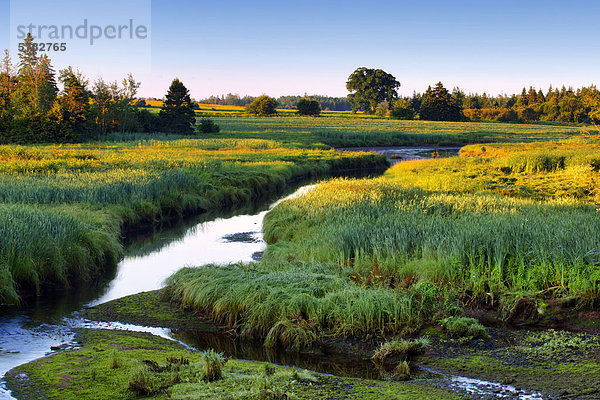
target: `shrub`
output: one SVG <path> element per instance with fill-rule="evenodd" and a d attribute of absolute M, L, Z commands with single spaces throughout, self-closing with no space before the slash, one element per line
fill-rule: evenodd
<path fill-rule="evenodd" d="M 305 98 L 298 100 L 297 106 L 298 112 L 297 110 L 298 115 L 314 116 L 318 116 L 321 112 L 321 108 L 319 102 L 315 100 L 312 100 Z"/>
<path fill-rule="evenodd" d="M 276 114 L 276 108 L 278 104 L 276 100 L 266 95 L 262 95 L 257 97 L 254 101 L 246 106 L 246 111 L 251 114 L 262 116 L 268 116 Z"/>
<path fill-rule="evenodd" d="M 444 328 L 447 334 L 452 337 L 468 337 L 473 338 L 488 339 L 489 335 L 484 327 L 474 318 L 462 317 L 457 317 L 451 316 L 440 321 L 440 323 Z"/>
<path fill-rule="evenodd" d="M 398 99 L 394 104 L 390 112 L 390 116 L 392 119 L 405 120 L 410 120 L 414 119 L 415 112 L 410 101 L 403 99 Z"/>
<path fill-rule="evenodd" d="M 220 128 L 214 121 L 209 118 L 202 118 L 199 124 L 199 128 L 200 132 L 205 133 L 216 133 L 220 132 Z"/>

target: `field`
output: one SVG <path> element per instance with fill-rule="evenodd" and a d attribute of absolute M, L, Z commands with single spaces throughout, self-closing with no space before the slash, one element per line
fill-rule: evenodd
<path fill-rule="evenodd" d="M 570 125 L 525 124 L 479 123 L 469 122 L 461 123 L 451 122 L 405 121 L 392 120 L 364 115 L 336 114 L 322 116 L 317 118 L 292 116 L 269 118 L 258 118 L 242 115 L 234 117 L 217 117 L 213 118 L 222 129 L 223 133 L 217 136 L 232 138 L 263 138 L 267 136 L 275 140 L 296 143 L 323 143 L 330 146 L 340 147 L 363 146 L 404 146 L 435 145 L 458 146 L 475 143 L 498 142 L 518 142 L 563 139 L 586 132 L 589 128 Z"/>
<path fill-rule="evenodd" d="M 334 152 L 323 146 L 291 146 L 268 140 L 208 139 L 148 140 L 72 145 L 49 145 L 24 147 L 0 146 L 0 296 L 0 303 L 15 303 L 19 301 L 19 292 L 39 292 L 44 289 L 69 287 L 75 282 L 89 282 L 117 261 L 121 254 L 120 234 L 131 230 L 146 229 L 167 220 L 205 211 L 223 209 L 247 204 L 263 196 L 280 192 L 291 179 L 322 174 L 341 169 L 383 167 L 386 161 L 380 156 Z"/>

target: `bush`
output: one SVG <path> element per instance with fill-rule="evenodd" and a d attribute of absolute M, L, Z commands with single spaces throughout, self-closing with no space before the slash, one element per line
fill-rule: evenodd
<path fill-rule="evenodd" d="M 414 119 L 415 113 L 413 108 L 411 102 L 403 99 L 398 99 L 394 104 L 390 112 L 390 116 L 392 119 L 405 120 L 410 120 Z"/>
<path fill-rule="evenodd" d="M 461 317 L 456 317 L 452 316 L 440 321 L 440 323 L 444 328 L 447 334 L 452 337 L 468 337 L 473 338 L 488 339 L 489 336 L 484 326 L 482 326 L 475 318 Z"/>
<path fill-rule="evenodd" d="M 160 131 L 160 119 L 158 114 L 152 113 L 148 110 L 142 109 L 143 110 L 138 110 L 137 115 L 138 125 L 140 130 L 145 133 L 152 133 Z"/>
<path fill-rule="evenodd" d="M 297 106 L 298 111 L 297 112 L 298 115 L 314 116 L 318 116 L 320 114 L 321 110 L 320 104 L 316 100 L 312 100 L 304 98 L 298 101 Z"/>
<path fill-rule="evenodd" d="M 209 118 L 202 118 L 199 123 L 199 131 L 203 133 L 216 133 L 220 132 L 220 128 L 214 121 Z"/>
<path fill-rule="evenodd" d="M 262 95 L 257 97 L 253 102 L 246 106 L 246 111 L 251 114 L 262 116 L 268 116 L 276 114 L 276 108 L 278 104 L 276 100 L 266 95 Z"/>

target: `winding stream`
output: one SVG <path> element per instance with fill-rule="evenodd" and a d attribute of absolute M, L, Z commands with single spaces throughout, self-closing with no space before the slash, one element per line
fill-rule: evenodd
<path fill-rule="evenodd" d="M 326 356 L 291 354 L 267 349 L 254 343 L 241 342 L 217 333 L 180 331 L 115 323 L 102 323 L 85 320 L 76 315 L 78 310 L 129 295 L 162 287 L 163 280 L 182 267 L 209 264 L 223 264 L 235 262 L 248 262 L 259 259 L 266 246 L 261 231 L 263 219 L 268 210 L 286 199 L 301 195 L 312 189 L 313 185 L 304 185 L 289 195 L 267 206 L 259 206 L 240 211 L 238 215 L 223 216 L 209 220 L 205 217 L 186 222 L 135 241 L 127 247 L 126 255 L 111 275 L 95 289 L 84 289 L 48 299 L 36 299 L 24 308 L 7 312 L 0 316 L 0 376 L 15 367 L 52 353 L 74 347 L 74 328 L 122 329 L 147 332 L 174 340 L 197 349 L 214 348 L 236 358 L 270 362 L 285 365 L 290 365 L 330 374 L 375 379 L 380 378 L 380 374 L 370 362 L 347 356 Z M 513 388 L 493 383 L 455 376 L 444 376 L 430 370 L 421 370 L 415 377 L 436 381 L 440 384 L 472 395 L 502 398 L 540 399 L 542 395 L 517 391 Z M 446 149 L 420 148 L 388 148 L 374 149 L 391 157 L 391 161 L 429 157 L 434 150 L 444 154 Z M 1 398 L 13 398 L 3 385 L 0 391 Z M 458 149 L 447 149 L 454 153 Z"/>

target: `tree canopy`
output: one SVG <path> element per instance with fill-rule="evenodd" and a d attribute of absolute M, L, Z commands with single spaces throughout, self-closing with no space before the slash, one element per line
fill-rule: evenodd
<path fill-rule="evenodd" d="M 298 100 L 297 107 L 298 111 L 296 112 L 300 115 L 313 116 L 318 116 L 322 110 L 318 101 L 305 98 Z"/>
<path fill-rule="evenodd" d="M 268 116 L 276 114 L 277 100 L 266 95 L 262 95 L 257 97 L 253 102 L 246 106 L 246 111 L 251 114 L 262 116 Z"/>
<path fill-rule="evenodd" d="M 424 95 L 420 108 L 419 115 L 421 120 L 442 121 L 459 121 L 463 118 L 461 112 L 460 107 L 457 106 L 454 98 L 443 85 L 441 82 L 438 82 L 433 90 L 430 85 Z"/>
<path fill-rule="evenodd" d="M 398 95 L 396 89 L 401 86 L 394 76 L 380 69 L 373 69 L 361 67 L 355 70 L 349 77 L 346 86 L 347 90 L 351 92 L 348 97 L 348 101 L 352 104 L 352 108 L 355 112 L 361 110 L 370 113 L 374 113 L 378 104 L 385 101 L 389 104 L 393 104 Z"/>
<path fill-rule="evenodd" d="M 171 84 L 166 95 L 164 103 L 159 115 L 161 120 L 161 124 L 165 133 L 191 134 L 194 132 L 195 116 L 192 101 L 189 94 L 189 91 L 179 79 L 175 78 Z"/>

